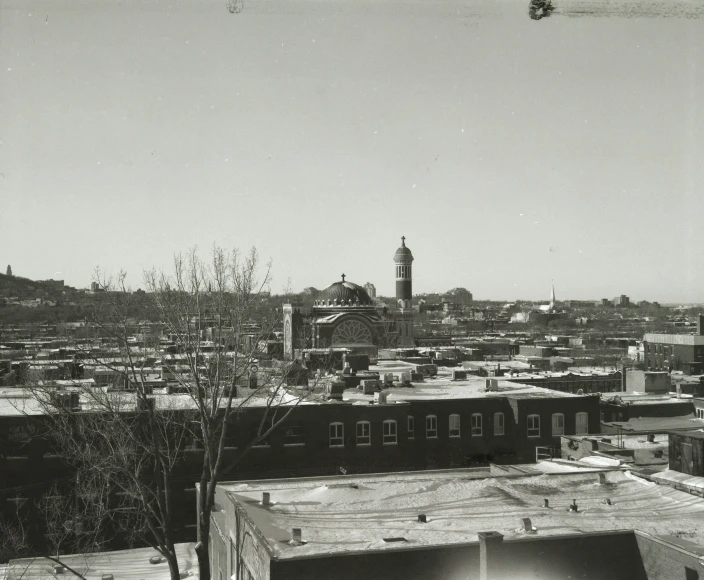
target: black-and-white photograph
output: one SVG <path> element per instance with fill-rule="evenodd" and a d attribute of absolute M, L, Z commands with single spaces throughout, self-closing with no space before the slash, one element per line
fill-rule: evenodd
<path fill-rule="evenodd" d="M 0 580 L 704 580 L 704 0 L 0 0 Z"/>

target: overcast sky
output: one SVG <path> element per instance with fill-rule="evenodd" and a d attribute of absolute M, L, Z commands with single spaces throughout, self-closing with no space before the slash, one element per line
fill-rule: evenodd
<path fill-rule="evenodd" d="M 621 295 L 664 302 L 704 302 L 704 3 L 560 1 L 553 17 L 532 22 L 525 1 L 246 0 L 242 14 L 229 14 L 223 0 L 174 0 L 78 1 L 0 0 L 0 266 L 12 265 L 15 274 L 36 279 L 60 278 L 77 287 L 87 286 L 96 265 L 108 271 L 127 270 L 133 285 L 139 288 L 143 268 L 168 266 L 173 253 L 196 246 L 257 247 L 262 257 L 273 259 L 273 291 L 327 286 L 342 274 L 361 285 L 370 280 L 383 295 L 394 293 L 393 255 L 403 234 L 414 254 L 414 290 L 417 294 L 465 286 L 479 299 L 548 298 L 552 279 L 559 299 L 596 299 Z M 593 14 L 603 4 L 610 12 Z"/>

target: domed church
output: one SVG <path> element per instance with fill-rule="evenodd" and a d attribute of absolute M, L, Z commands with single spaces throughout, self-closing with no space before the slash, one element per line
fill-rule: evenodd
<path fill-rule="evenodd" d="M 296 357 L 296 351 L 307 348 L 324 349 L 347 349 L 354 353 L 368 354 L 375 359 L 379 346 L 394 343 L 401 345 L 413 345 L 413 316 L 411 308 L 412 289 L 411 284 L 411 264 L 413 257 L 402 237 L 402 245 L 396 252 L 394 259 L 396 266 L 396 297 L 399 311 L 384 316 L 385 307 L 376 304 L 363 287 L 346 280 L 345 274 L 341 274 L 341 279 L 322 290 L 315 300 L 309 313 L 304 313 L 299 306 L 288 304 L 283 305 L 284 323 L 284 355 L 288 361 Z"/>

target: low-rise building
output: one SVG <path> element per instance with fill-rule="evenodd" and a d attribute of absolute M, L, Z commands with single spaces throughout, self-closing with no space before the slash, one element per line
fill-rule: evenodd
<path fill-rule="evenodd" d="M 198 538 L 210 544 L 213 565 L 212 577 L 263 580 L 318 578 L 390 580 L 468 578 L 484 580 L 528 580 L 589 577 L 616 580 L 643 580 L 688 579 L 701 569 L 704 500 L 618 471 L 577 472 L 566 473 L 495 476 L 475 470 L 261 481 L 220 484 L 216 492 L 217 511 L 213 512 L 209 538 Z M 680 530 L 688 532 L 683 542 Z"/>

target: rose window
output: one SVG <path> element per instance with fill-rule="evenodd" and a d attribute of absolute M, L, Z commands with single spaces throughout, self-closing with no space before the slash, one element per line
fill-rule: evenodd
<path fill-rule="evenodd" d="M 372 344 L 372 334 L 368 327 L 361 322 L 356 320 L 347 320 L 338 325 L 333 332 L 332 339 L 332 344 Z"/>

